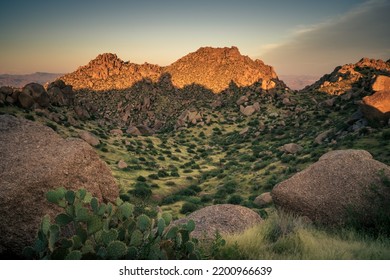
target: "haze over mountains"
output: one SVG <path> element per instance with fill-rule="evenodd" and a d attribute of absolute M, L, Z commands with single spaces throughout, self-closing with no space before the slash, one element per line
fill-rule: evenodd
<path fill-rule="evenodd" d="M 27 84 L 33 82 L 44 84 L 51 82 L 63 75 L 64 74 L 58 73 L 53 73 L 35 72 L 37 73 L 29 74 L 22 74 L 18 75 L 6 74 L 1 74 L 0 77 L 0 86 L 22 87 Z"/>
<path fill-rule="evenodd" d="M 278 77 L 272 66 L 265 65 L 260 59 L 253 60 L 246 56 L 241 55 L 237 47 L 222 48 L 203 47 L 183 57 L 168 66 L 164 67 L 149 63 L 139 64 L 123 61 L 114 54 L 110 53 L 101 54 L 84 66 L 80 66 L 76 71 L 68 74 L 36 72 L 32 74 L 18 75 L 4 74 L 0 75 L 0 86 L 22 87 L 26 84 L 32 82 L 43 84 L 49 83 L 62 76 L 64 81 L 73 85 L 75 89 L 86 88 L 99 90 L 112 89 L 121 89 L 132 86 L 135 82 L 145 78 L 155 82 L 162 73 L 169 73 L 172 77 L 173 84 L 181 88 L 186 85 L 193 83 L 204 85 L 215 92 L 219 92 L 227 87 L 232 80 L 239 86 L 246 86 L 262 79 L 264 83 L 263 88 L 271 86 L 265 84 Z M 290 89 L 298 90 L 315 82 L 320 77 L 308 75 L 279 75 Z"/>

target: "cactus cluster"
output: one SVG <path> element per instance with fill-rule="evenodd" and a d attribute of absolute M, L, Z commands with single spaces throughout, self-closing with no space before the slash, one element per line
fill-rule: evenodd
<path fill-rule="evenodd" d="M 191 220 L 186 224 L 179 226 L 171 225 L 172 217 L 169 213 L 159 214 L 155 220 L 144 214 L 134 216 L 134 206 L 128 202 L 124 202 L 118 198 L 115 203 L 101 203 L 89 193 L 82 189 L 75 192 L 61 188 L 47 192 L 46 196 L 47 200 L 63 208 L 63 212 L 56 216 L 53 223 L 48 215 L 44 216 L 40 225 L 34 245 L 25 248 L 24 253 L 28 259 L 67 259 L 71 260 L 84 259 L 199 259 L 198 241 L 190 237 L 190 233 L 194 230 L 196 224 Z"/>

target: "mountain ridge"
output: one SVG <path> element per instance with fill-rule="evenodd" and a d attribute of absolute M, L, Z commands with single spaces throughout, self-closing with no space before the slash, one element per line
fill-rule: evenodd
<path fill-rule="evenodd" d="M 202 47 L 197 50 L 179 59 L 168 66 L 162 67 L 158 65 L 149 63 L 139 64 L 132 63 L 129 61 L 125 62 L 116 56 L 116 54 L 108 53 L 100 54 L 86 65 L 80 67 L 75 71 L 65 75 L 60 78 L 77 89 L 103 90 L 116 89 L 125 89 L 130 87 L 143 79 L 148 79 L 152 82 L 157 82 L 159 78 L 166 73 L 171 76 L 173 85 L 180 88 L 193 84 L 197 84 L 212 90 L 214 93 L 218 93 L 228 88 L 231 82 L 239 86 L 248 86 L 260 81 L 262 90 L 267 90 L 279 87 L 287 87 L 284 83 L 280 81 L 272 66 L 265 65 L 260 59 L 253 60 L 247 56 L 241 55 L 237 47 L 233 47 L 229 48 L 224 48 Z"/>

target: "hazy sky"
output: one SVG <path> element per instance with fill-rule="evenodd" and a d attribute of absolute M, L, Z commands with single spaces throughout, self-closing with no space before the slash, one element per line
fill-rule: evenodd
<path fill-rule="evenodd" d="M 146 62 L 167 65 L 202 46 L 224 47 L 233 45 L 238 47 L 242 54 L 261 59 L 267 64 L 274 66 L 278 74 L 324 74 L 341 64 L 355 62 L 363 57 L 390 59 L 390 0 L 331 0 L 323 1 L 301 0 L 292 1 L 270 0 L 239 0 L 235 1 L 189 0 L 147 0 L 133 1 L 129 0 L 93 1 L 80 0 L 46 1 L 35 0 L 23 1 L 14 0 L 1 3 L 0 16 L 0 73 L 69 72 L 95 58 L 99 53 L 108 52 L 116 53 L 123 60 L 138 63 Z"/>

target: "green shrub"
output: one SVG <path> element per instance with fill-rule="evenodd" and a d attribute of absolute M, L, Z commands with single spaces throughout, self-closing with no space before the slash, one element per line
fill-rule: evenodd
<path fill-rule="evenodd" d="M 243 201 L 243 198 L 239 195 L 233 195 L 228 199 L 228 203 L 238 205 Z"/>
<path fill-rule="evenodd" d="M 143 214 L 135 215 L 134 206 L 128 202 L 124 202 L 118 198 L 115 203 L 99 203 L 97 199 L 83 189 L 76 192 L 70 191 L 61 188 L 47 192 L 46 197 L 48 201 L 55 204 L 63 209 L 62 213 L 58 214 L 52 222 L 48 214 L 42 219 L 34 245 L 24 248 L 24 254 L 29 259 L 60 259 L 64 260 L 93 259 L 200 259 L 197 240 L 190 237 L 190 233 L 195 229 L 195 223 L 191 220 L 180 226 L 169 226 L 172 219 L 171 214 L 163 213 L 155 219 Z"/>
<path fill-rule="evenodd" d="M 146 182 L 146 178 L 142 176 L 138 176 L 136 180 L 140 182 Z"/>
<path fill-rule="evenodd" d="M 157 176 L 158 174 L 158 177 L 162 178 L 167 177 L 170 175 L 164 170 L 159 170 Z"/>
<path fill-rule="evenodd" d="M 160 178 L 159 177 L 157 174 L 150 174 L 149 173 L 148 178 L 156 180 Z"/>
<path fill-rule="evenodd" d="M 138 198 L 145 199 L 149 198 L 152 194 L 152 191 L 147 187 L 139 185 L 136 185 L 135 189 L 131 191 L 130 191 L 134 196 Z"/>
<path fill-rule="evenodd" d="M 187 214 L 195 211 L 199 208 L 198 207 L 196 204 L 189 202 L 185 202 L 182 206 L 181 211 L 180 209 L 180 213 L 185 214 Z"/>
<path fill-rule="evenodd" d="M 29 114 L 24 116 L 26 117 L 25 118 L 32 121 L 35 121 L 35 117 L 33 115 Z"/>
<path fill-rule="evenodd" d="M 385 140 L 390 140 L 390 129 L 383 131 L 382 134 L 382 139 Z"/>
<path fill-rule="evenodd" d="M 46 122 L 46 126 L 50 127 L 51 128 L 55 131 L 57 131 L 57 129 L 58 129 L 56 125 L 50 122 Z"/>

